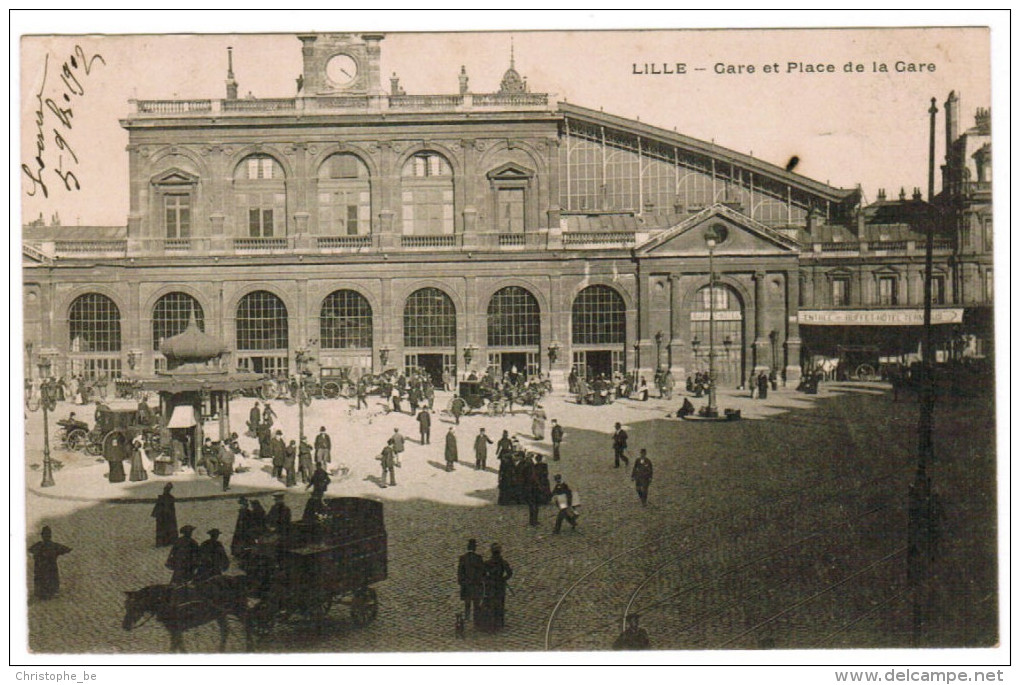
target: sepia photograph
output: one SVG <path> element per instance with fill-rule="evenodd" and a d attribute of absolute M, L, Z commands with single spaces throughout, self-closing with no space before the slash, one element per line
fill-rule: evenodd
<path fill-rule="evenodd" d="M 992 30 L 989 26 L 800 28 L 543 29 L 427 30 L 334 12 L 300 30 L 247 31 L 197 17 L 191 30 L 13 33 L 12 102 L 18 122 L 11 193 L 21 212 L 12 236 L 12 375 L 13 490 L 11 615 L 28 659 L 217 656 L 456 654 L 462 663 L 506 662 L 505 652 L 569 664 L 600 653 L 627 665 L 657 654 L 714 665 L 768 659 L 776 652 L 873 654 L 873 650 L 914 650 L 1004 660 L 1002 564 L 1009 565 L 997 446 L 995 295 L 992 155 Z"/>

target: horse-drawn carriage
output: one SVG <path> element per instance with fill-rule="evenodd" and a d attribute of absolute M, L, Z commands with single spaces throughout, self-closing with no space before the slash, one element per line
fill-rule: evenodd
<path fill-rule="evenodd" d="M 89 429 L 87 424 L 79 420 L 62 419 L 57 422 L 61 429 L 61 443 L 67 449 L 74 451 L 82 451 L 93 456 L 104 455 L 104 448 L 115 436 L 119 436 L 123 444 L 129 444 L 136 436 L 141 435 L 145 441 L 146 448 L 150 450 L 159 447 L 160 437 L 158 419 L 153 415 L 146 417 L 136 409 L 116 409 L 102 408 L 97 412 L 95 426 Z"/>
<path fill-rule="evenodd" d="M 376 616 L 378 608 L 377 592 L 370 586 L 387 578 L 387 538 L 383 518 L 383 505 L 373 500 L 346 497 L 326 500 L 320 513 L 308 519 L 292 523 L 287 529 L 258 538 L 239 558 L 239 564 L 250 579 L 250 591 L 257 601 L 250 611 L 251 626 L 256 635 L 269 635 L 277 623 L 296 617 L 322 621 L 336 602 L 349 605 L 352 623 L 360 626 L 371 622 Z"/>

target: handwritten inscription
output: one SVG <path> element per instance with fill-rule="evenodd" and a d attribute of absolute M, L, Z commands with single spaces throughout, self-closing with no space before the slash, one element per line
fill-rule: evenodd
<path fill-rule="evenodd" d="M 21 169 L 26 180 L 25 193 L 32 198 L 39 193 L 48 198 L 50 193 L 50 182 L 54 182 L 68 191 L 78 191 L 82 187 L 76 172 L 81 162 L 72 142 L 75 103 L 86 95 L 86 84 L 95 67 L 107 65 L 100 53 L 89 54 L 80 46 L 76 45 L 72 53 L 59 67 L 57 82 L 49 83 L 50 72 L 49 55 L 44 59 L 42 81 L 35 95 L 37 106 L 34 119 L 35 127 L 35 154 L 28 163 L 22 163 Z M 53 154 L 57 158 L 54 165 Z"/>

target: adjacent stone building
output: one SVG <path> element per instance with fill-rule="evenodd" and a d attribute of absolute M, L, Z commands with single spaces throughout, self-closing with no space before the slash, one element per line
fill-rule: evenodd
<path fill-rule="evenodd" d="M 268 99 L 243 98 L 229 63 L 224 100 L 136 100 L 121 125 L 129 132 L 130 204 L 126 227 L 24 227 L 25 338 L 31 349 L 54 357 L 56 373 L 147 376 L 163 366 L 159 342 L 182 331 L 191 317 L 231 351 L 233 365 L 261 373 L 293 373 L 297 350 L 311 350 L 320 366 L 372 371 L 408 366 L 425 367 L 434 377 L 492 366 L 547 373 L 560 383 L 572 367 L 580 373 L 638 372 L 650 379 L 656 367 L 668 367 L 679 378 L 707 368 L 712 340 L 720 382 L 735 387 L 753 371 L 769 370 L 794 381 L 814 356 L 836 354 L 840 345 L 872 345 L 885 356 L 917 352 L 924 240 L 931 213 L 919 193 L 862 207 L 860 190 L 834 188 L 720 146 L 532 92 L 512 60 L 497 90 L 475 91 L 462 67 L 455 94 L 407 95 L 395 74 L 383 91 L 379 63 L 382 34 L 298 35 L 305 65 L 296 96 Z M 970 333 L 990 337 L 990 326 L 981 314 L 991 298 L 990 152 L 986 119 L 960 136 L 947 102 L 947 154 L 936 239 L 936 307 L 943 348 Z M 710 252 L 705 237 L 710 229 L 717 239 Z M 974 355 L 987 349 L 973 340 Z"/>

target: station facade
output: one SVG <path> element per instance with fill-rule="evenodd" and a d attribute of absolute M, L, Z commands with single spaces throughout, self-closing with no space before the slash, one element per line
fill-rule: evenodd
<path fill-rule="evenodd" d="M 159 342 L 182 331 L 192 317 L 231 351 L 233 365 L 261 373 L 294 373 L 298 350 L 310 351 L 318 365 L 378 372 L 392 367 L 423 367 L 437 379 L 492 367 L 550 374 L 559 383 L 570 372 L 604 374 L 636 371 L 650 379 L 656 368 L 669 368 L 677 379 L 706 369 L 713 353 L 720 382 L 736 387 L 753 372 L 769 371 L 795 381 L 814 355 L 830 355 L 839 344 L 871 343 L 888 355 L 916 349 L 923 296 L 924 237 L 930 225 L 936 233 L 934 302 L 943 347 L 985 355 L 990 337 L 991 275 L 990 146 L 987 119 L 960 135 L 958 112 L 947 105 L 946 141 L 953 134 L 935 214 L 917 193 L 862 206 L 860 191 L 832 187 L 713 144 L 532 92 L 512 61 L 496 91 L 474 92 L 462 67 L 456 94 L 407 95 L 395 74 L 381 89 L 381 34 L 298 35 L 305 67 L 294 98 L 240 98 L 230 56 L 223 100 L 137 100 L 121 124 L 129 132 L 130 208 L 124 227 L 62 227 L 35 222 L 23 231 L 25 336 L 30 375 L 34 356 L 51 356 L 55 373 L 94 376 L 150 375 L 164 367 Z"/>

